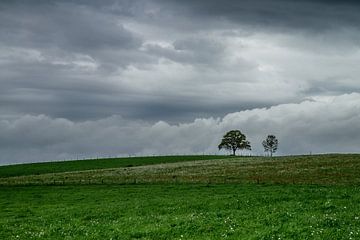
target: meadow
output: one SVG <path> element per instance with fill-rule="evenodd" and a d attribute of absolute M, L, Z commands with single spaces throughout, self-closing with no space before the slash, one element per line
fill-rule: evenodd
<path fill-rule="evenodd" d="M 139 185 L 39 186 L 2 188 L 0 192 L 0 239 L 193 239 L 360 239 L 360 187 L 336 187 L 293 185 L 234 185 L 230 184 L 214 185 L 146 185 Z"/>
<path fill-rule="evenodd" d="M 360 182 L 359 178 L 360 162 L 360 155 L 335 155 L 293 156 L 268 158 L 260 157 L 244 157 L 221 159 L 176 161 L 168 163 L 136 165 L 113 168 L 58 172 L 31 175 L 25 174 L 0 177 L 0 239 L 360 239 Z"/>

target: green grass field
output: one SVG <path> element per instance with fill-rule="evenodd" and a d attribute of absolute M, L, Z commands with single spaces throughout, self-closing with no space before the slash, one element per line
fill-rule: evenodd
<path fill-rule="evenodd" d="M 328 187 L 293 185 L 280 186 L 276 185 L 236 185 L 228 184 L 208 186 L 204 185 L 153 185 L 89 186 L 32 186 L 28 187 L 2 188 L 0 192 L 0 239 L 166 239 L 356 239 L 360 239 L 360 187 Z"/>
<path fill-rule="evenodd" d="M 144 158 L 130 163 L 118 161 L 123 165 L 102 165 L 101 160 L 91 160 L 90 170 L 85 170 L 84 161 L 77 163 L 71 162 L 67 167 L 65 161 L 57 171 L 43 170 L 43 174 L 39 174 L 39 165 L 34 164 L 34 172 L 26 165 L 17 165 L 7 174 L 0 176 L 0 235 L 0 239 L 360 239 L 360 155 L 334 155 L 295 156 L 267 158 L 261 157 L 244 157 L 221 159 L 192 157 L 165 158 L 149 161 Z"/>

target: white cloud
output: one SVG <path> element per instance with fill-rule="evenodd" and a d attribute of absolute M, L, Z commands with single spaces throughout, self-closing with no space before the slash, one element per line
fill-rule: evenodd
<path fill-rule="evenodd" d="M 227 131 L 233 129 L 239 129 L 245 133 L 253 145 L 253 154 L 262 154 L 261 141 L 269 134 L 275 134 L 279 140 L 279 154 L 298 154 L 332 152 L 359 152 L 360 130 L 357 126 L 360 120 L 360 94 L 354 93 L 329 98 L 325 101 L 322 99 L 305 101 L 298 104 L 284 104 L 268 108 L 255 109 L 228 114 L 222 119 L 207 118 L 203 119 L 197 119 L 192 122 L 173 125 L 160 121 L 154 124 L 124 119 L 119 116 L 114 116 L 94 121 L 73 122 L 65 119 L 54 119 L 44 115 L 32 116 L 28 115 L 9 120 L 0 121 L 0 135 L 1 164 L 7 163 L 69 159 L 74 159 L 78 157 L 115 156 L 165 154 L 217 153 L 217 146 L 223 134 Z"/>

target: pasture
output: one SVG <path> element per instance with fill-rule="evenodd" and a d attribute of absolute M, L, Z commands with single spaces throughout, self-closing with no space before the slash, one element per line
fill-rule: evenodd
<path fill-rule="evenodd" d="M 320 239 L 360 239 L 360 188 L 352 186 L 338 187 L 295 185 L 234 185 L 230 184 L 214 185 L 129 185 L 51 186 L 3 187 L 0 192 L 0 239 L 160 239 Z"/>
<path fill-rule="evenodd" d="M 256 157 L 244 157 L 206 160 L 190 159 L 175 161 L 168 163 L 155 163 L 109 168 L 74 171 L 54 172 L 40 174 L 14 174 L 0 178 L 0 239 L 360 239 L 360 187 L 359 183 L 360 155 L 332 155 L 296 156 L 270 158 Z M 21 173 L 21 167 L 26 165 L 17 165 L 17 171 Z"/>

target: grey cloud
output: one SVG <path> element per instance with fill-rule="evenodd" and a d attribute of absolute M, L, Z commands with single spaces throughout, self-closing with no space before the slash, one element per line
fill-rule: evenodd
<path fill-rule="evenodd" d="M 24 125 L 13 125 L 12 130 L 7 129 L 6 133 L 14 136 L 7 146 L 13 145 L 22 134 L 15 134 L 15 128 L 26 129 L 26 122 L 31 120 L 35 129 L 37 120 L 44 125 L 55 124 L 53 129 L 63 128 L 65 142 L 78 137 L 81 131 L 74 135 L 68 133 L 84 128 L 86 120 L 95 129 L 106 128 L 104 123 L 117 126 L 116 120 L 130 129 L 150 129 L 156 121 L 166 121 L 156 127 L 167 129 L 175 135 L 190 134 L 178 125 L 182 122 L 191 122 L 196 118 L 204 118 L 219 136 L 226 128 L 210 117 L 224 117 L 223 122 L 230 117 L 227 113 L 241 111 L 240 117 L 248 109 L 269 107 L 283 103 L 295 103 L 295 107 L 305 106 L 304 100 L 340 95 L 359 91 L 358 77 L 360 73 L 358 66 L 360 58 L 358 48 L 360 36 L 359 25 L 359 3 L 347 1 L 284 1 L 280 0 L 264 1 L 174 1 L 146 0 L 92 1 L 38 1 L 31 3 L 24 1 L 0 1 L 0 120 L 6 125 L 22 120 Z M 80 153 L 76 147 L 87 153 L 88 146 L 92 146 L 91 140 L 83 145 L 74 140 L 74 149 L 64 145 L 60 149 L 57 144 L 61 139 L 50 140 L 53 133 L 49 132 L 48 139 L 42 141 L 52 143 L 45 148 L 55 149 L 56 155 L 49 150 L 43 152 L 39 142 L 33 146 L 22 145 L 38 159 L 68 158 Z M 162 153 L 153 145 L 139 152 L 132 148 L 107 147 L 97 149 L 102 153 Z M 175 141 L 174 149 L 192 152 L 203 151 L 209 143 L 206 136 L 203 141 L 207 144 L 193 148 Z M 200 119 L 194 124 L 180 126 L 197 126 L 201 131 L 192 130 L 202 136 L 203 125 Z M 323 142 L 323 147 L 313 151 L 330 150 L 331 143 Z M 128 134 L 123 128 L 116 127 L 117 135 Z M 270 109 L 249 111 L 254 114 L 258 111 L 265 113 L 275 111 Z M 293 145 L 289 145 L 287 152 L 298 152 Z M 248 124 L 257 121 L 257 115 L 252 115 Z M 17 154 L 15 150 L 7 155 L 10 160 Z M 281 125 L 296 126 L 286 122 L 285 116 Z M 113 115 L 119 115 L 125 119 L 108 118 Z M 305 136 L 316 139 L 316 136 L 302 134 L 299 139 Z M 91 138 L 96 139 L 96 134 L 102 134 L 99 129 Z M 299 153 L 308 148 L 299 146 Z M 275 130 L 280 126 L 276 123 L 272 126 Z M 245 124 L 240 121 L 235 127 Z M 134 128 L 130 122 L 138 124 Z M 257 136 L 255 128 L 252 135 Z M 261 128 L 259 122 L 256 128 Z"/>
<path fill-rule="evenodd" d="M 7 40 L 11 43 L 23 46 L 27 44 L 33 44 L 42 48 L 48 46 L 77 48 L 81 49 L 98 48 L 109 46 L 114 46 L 126 48 L 138 47 L 141 42 L 130 31 L 126 30 L 121 23 L 120 19 L 103 13 L 87 6 L 63 2 L 53 2 L 49 1 L 38 5 L 29 5 L 24 2 L 20 4 L 9 4 L 1 9 L 1 28 L 8 30 L 2 36 L 2 40 Z"/>
<path fill-rule="evenodd" d="M 124 66 L 128 65 L 132 60 L 131 51 L 136 51 L 141 45 L 143 41 L 140 36 L 132 32 L 124 27 L 121 16 L 116 17 L 97 10 L 90 6 L 82 5 L 70 2 L 50 1 L 48 2 L 42 2 L 38 5 L 28 4 L 24 2 L 11 4 L 6 4 L 0 9 L 1 13 L 0 18 L 0 27 L 3 33 L 0 37 L 0 42 L 5 46 L 37 49 L 44 55 L 49 57 L 54 56 L 61 56 L 65 57 L 74 53 L 79 53 L 88 55 L 92 57 L 100 63 L 106 66 L 110 64 Z M 118 54 L 116 62 L 110 53 L 114 50 L 123 56 L 120 59 Z"/>
<path fill-rule="evenodd" d="M 344 26 L 351 26 L 357 28 L 360 21 L 359 15 L 357 13 L 360 8 L 360 4 L 355 1 L 295 1 L 277 0 L 273 1 L 261 0 L 254 0 L 239 1 L 233 0 L 222 2 L 214 0 L 206 1 L 201 0 L 169 1 L 158 0 L 161 5 L 165 5 L 170 8 L 181 9 L 180 13 L 185 13 L 196 19 L 203 18 L 209 20 L 218 19 L 223 19 L 238 23 L 246 24 L 253 27 L 267 28 L 274 29 L 274 28 L 288 30 L 309 30 L 313 34 L 334 28 L 340 28 Z"/>
<path fill-rule="evenodd" d="M 240 129 L 247 135 L 253 146 L 253 154 L 263 154 L 261 143 L 262 139 L 269 133 L 275 134 L 279 139 L 279 154 L 298 154 L 332 152 L 359 152 L 358 143 L 360 139 L 359 128 L 354 128 L 360 120 L 360 94 L 354 93 L 336 97 L 329 99 L 306 101 L 296 104 L 284 104 L 268 108 L 261 108 L 228 114 L 222 119 L 207 118 L 197 119 L 192 122 L 172 125 L 162 121 L 153 124 L 141 121 L 134 121 L 115 116 L 94 121 L 73 122 L 69 120 L 59 118 L 55 119 L 43 115 L 33 116 L 27 115 L 11 120 L 0 120 L 0 129 L 2 133 L 0 137 L 1 164 L 32 161 L 59 160 L 79 157 L 112 156 L 168 154 L 216 153 L 219 141 L 225 132 L 232 129 Z"/>
<path fill-rule="evenodd" d="M 192 37 L 194 38 L 180 39 L 177 40 L 172 43 L 171 47 L 164 47 L 158 44 L 151 43 L 145 45 L 145 50 L 151 54 L 166 58 L 180 63 L 189 64 L 193 64 L 204 65 L 211 64 L 212 66 L 221 65 L 222 63 L 222 59 L 224 56 L 225 47 L 220 43 L 214 40 L 209 39 L 201 37 L 196 38 Z"/>
<path fill-rule="evenodd" d="M 214 40 L 202 39 L 198 38 L 196 39 L 189 39 L 177 40 L 174 42 L 174 46 L 175 50 L 188 52 L 192 53 L 193 57 L 197 61 L 201 63 L 206 62 L 221 62 L 224 52 L 225 48 L 221 43 L 217 42 Z"/>

